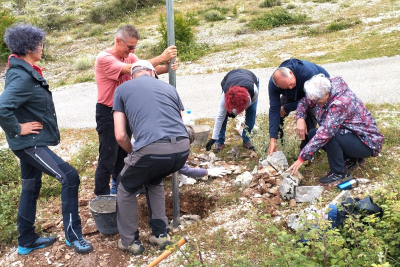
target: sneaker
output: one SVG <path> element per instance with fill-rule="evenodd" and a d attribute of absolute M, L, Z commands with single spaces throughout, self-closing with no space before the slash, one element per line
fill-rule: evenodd
<path fill-rule="evenodd" d="M 116 181 L 113 179 L 111 179 L 111 183 L 110 194 L 117 194 L 117 192 Z"/>
<path fill-rule="evenodd" d="M 338 173 L 328 172 L 327 174 L 319 179 L 319 184 L 324 185 L 334 185 L 339 183 L 346 179 L 351 179 L 353 178 L 351 174 L 347 172 L 348 173 Z"/>
<path fill-rule="evenodd" d="M 66 244 L 74 248 L 75 252 L 82 254 L 86 254 L 92 252 L 93 250 L 93 248 L 91 244 L 86 240 L 82 237 L 77 240 L 72 241 L 70 242 L 67 240 L 66 239 Z"/>
<path fill-rule="evenodd" d="M 150 236 L 149 239 L 150 244 L 159 246 L 160 249 L 163 250 L 169 245 L 172 244 L 172 243 L 168 234 L 160 234 L 159 237 L 156 237 L 153 235 Z"/>
<path fill-rule="evenodd" d="M 53 245 L 56 241 L 56 237 L 40 237 L 34 241 L 31 245 L 25 247 L 19 246 L 18 247 L 18 254 L 23 255 L 25 255 L 36 249 L 38 249 L 46 247 Z"/>
<path fill-rule="evenodd" d="M 250 141 L 245 141 L 247 142 L 243 142 L 243 147 L 247 148 L 246 149 L 255 151 L 255 147 L 253 145 Z"/>
<path fill-rule="evenodd" d="M 215 143 L 213 151 L 214 153 L 218 153 L 224 148 L 224 144 L 222 143 L 223 144 L 219 143 Z"/>
<path fill-rule="evenodd" d="M 361 167 L 365 162 L 366 161 L 365 158 L 357 158 L 359 159 L 347 160 L 345 162 L 347 171 L 348 170 L 349 170 L 353 169 L 358 166 Z"/>
<path fill-rule="evenodd" d="M 126 247 L 126 246 L 123 245 L 121 239 L 119 239 L 117 243 L 117 247 L 122 250 L 125 251 L 127 251 L 133 254 L 134 255 L 138 255 L 143 253 L 145 249 L 142 244 L 141 240 L 139 239 L 135 240 L 131 245 Z"/>

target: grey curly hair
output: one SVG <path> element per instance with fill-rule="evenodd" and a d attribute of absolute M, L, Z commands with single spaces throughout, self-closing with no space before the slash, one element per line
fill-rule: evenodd
<path fill-rule="evenodd" d="M 34 52 L 38 51 L 38 46 L 44 43 L 45 39 L 45 35 L 46 35 L 44 31 L 29 24 L 15 24 L 5 30 L 4 38 L 3 39 L 6 44 L 11 52 L 19 56 L 23 56 L 28 55 L 29 51 Z"/>

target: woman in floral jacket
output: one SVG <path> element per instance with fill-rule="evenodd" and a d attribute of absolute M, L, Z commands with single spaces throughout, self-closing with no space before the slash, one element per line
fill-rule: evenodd
<path fill-rule="evenodd" d="M 384 137 L 378 130 L 374 119 L 372 115 L 366 108 L 363 103 L 349 88 L 345 81 L 340 77 L 336 77 L 328 79 L 322 73 L 314 76 L 304 84 L 304 89 L 307 96 L 300 100 L 297 109 L 297 126 L 296 131 L 300 138 L 304 139 L 307 129 L 305 124 L 306 112 L 309 109 L 317 106 L 317 120 L 320 128 L 311 129 L 308 133 L 310 140 L 306 146 L 301 150 L 298 160 L 288 169 L 295 173 L 300 168 L 304 161 L 311 159 L 316 151 L 321 148 L 325 150 L 327 154 L 330 170 L 326 175 L 319 179 L 320 185 L 329 185 L 338 183 L 343 180 L 353 178 L 348 171 L 356 166 L 361 165 L 365 162 L 365 158 L 372 156 L 377 156 L 382 149 Z"/>

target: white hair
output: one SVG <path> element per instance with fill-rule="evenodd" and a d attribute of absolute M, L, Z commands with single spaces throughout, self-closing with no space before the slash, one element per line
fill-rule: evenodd
<path fill-rule="evenodd" d="M 331 89 L 331 85 L 330 81 L 324 74 L 320 73 L 320 74 L 315 75 L 309 80 L 304 83 L 304 90 L 307 97 L 308 98 L 313 101 L 317 100 L 323 97 L 327 92 L 330 93 Z"/>

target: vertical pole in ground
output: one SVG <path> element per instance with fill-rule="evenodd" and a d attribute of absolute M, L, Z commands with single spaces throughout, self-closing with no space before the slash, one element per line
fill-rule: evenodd
<path fill-rule="evenodd" d="M 179 219 L 180 215 L 179 202 L 179 188 L 178 173 L 176 172 L 172 174 L 172 192 L 173 202 L 172 200 L 173 208 L 173 227 L 176 228 L 180 225 Z M 173 0 L 167 0 L 166 3 L 167 28 L 167 36 L 168 46 L 175 45 L 174 17 Z M 172 59 L 169 65 L 169 82 L 172 86 L 176 87 L 176 75 L 175 71 L 170 68 L 173 63 L 175 59 Z"/>

